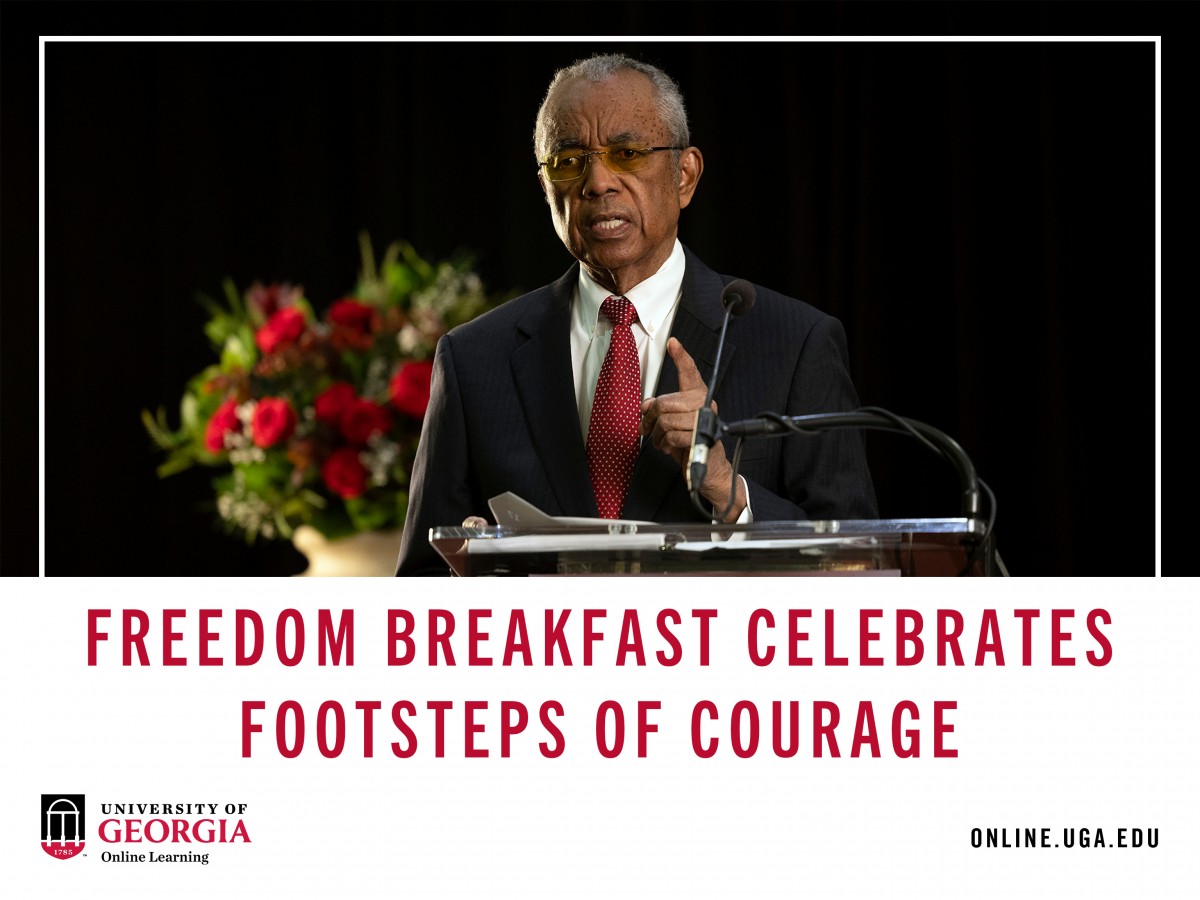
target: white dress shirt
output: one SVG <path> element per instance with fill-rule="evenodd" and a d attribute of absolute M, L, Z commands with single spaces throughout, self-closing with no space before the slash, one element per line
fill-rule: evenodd
<path fill-rule="evenodd" d="M 666 354 L 666 347 L 682 292 L 685 259 L 681 243 L 676 239 L 672 253 L 656 273 L 638 284 L 624 294 L 637 311 L 637 321 L 631 325 L 639 360 L 643 400 L 652 397 Z M 577 285 L 572 300 L 570 336 L 574 379 L 580 428 L 586 446 L 596 385 L 612 337 L 612 323 L 600 314 L 600 306 L 611 293 L 592 279 L 581 265 Z M 754 521 L 748 504 L 737 522 L 744 523 Z"/>
<path fill-rule="evenodd" d="M 685 261 L 681 244 L 676 240 L 672 254 L 659 270 L 624 294 L 637 311 L 637 321 L 631 325 L 639 360 L 643 399 L 652 396 L 666 353 L 666 346 L 681 295 Z M 580 427 L 586 445 L 596 384 L 611 341 L 612 323 L 600 313 L 601 304 L 611 293 L 593 280 L 581 266 L 571 314 L 571 337 L 572 359 Z"/>

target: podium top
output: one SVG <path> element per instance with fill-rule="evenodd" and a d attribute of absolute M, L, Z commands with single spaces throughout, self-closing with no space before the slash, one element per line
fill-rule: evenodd
<path fill-rule="evenodd" d="M 446 526 L 431 529 L 429 539 L 454 574 L 464 576 L 497 575 L 802 575 L 827 574 L 894 575 L 990 575 L 990 541 L 983 521 L 973 518 L 939 519 L 833 520 L 775 522 L 717 526 L 705 523 L 590 522 L 586 524 L 542 523 L 537 528 L 502 526 L 478 527 Z"/>

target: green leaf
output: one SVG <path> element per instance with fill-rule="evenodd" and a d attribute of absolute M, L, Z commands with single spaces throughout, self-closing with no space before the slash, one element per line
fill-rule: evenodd
<path fill-rule="evenodd" d="M 191 448 L 182 448 L 175 451 L 162 463 L 157 467 L 156 472 L 159 478 L 165 478 L 190 468 L 197 462 L 195 456 Z"/>
<path fill-rule="evenodd" d="M 293 528 L 285 515 L 281 511 L 277 511 L 274 517 L 274 519 L 278 535 L 285 540 L 290 540 L 293 536 Z"/>
<path fill-rule="evenodd" d="M 199 404 L 197 399 L 192 393 L 186 393 L 181 400 L 181 424 L 184 431 L 188 432 L 199 433 L 208 421 L 201 422 L 199 410 Z"/>
<path fill-rule="evenodd" d="M 257 356 L 253 337 L 248 335 L 248 329 L 240 328 L 236 331 L 226 335 L 222 348 L 220 368 L 224 373 L 236 370 L 249 370 L 254 366 Z"/>
<path fill-rule="evenodd" d="M 426 284 L 431 283 L 435 276 L 435 267 L 418 255 L 412 245 L 407 242 L 398 242 L 401 254 L 414 273 Z"/>
<path fill-rule="evenodd" d="M 387 261 L 382 268 L 383 296 L 383 301 L 389 305 L 402 305 L 419 285 L 418 279 L 410 268 L 398 262 Z"/>
<path fill-rule="evenodd" d="M 223 288 L 226 296 L 228 307 L 238 318 L 246 319 L 246 309 L 244 305 L 242 296 L 232 279 L 227 278 L 223 280 Z"/>
<path fill-rule="evenodd" d="M 350 383 L 354 385 L 357 390 L 361 388 L 365 381 L 368 362 L 357 353 L 348 350 L 341 355 L 341 360 L 344 368 L 349 377 Z"/>
<path fill-rule="evenodd" d="M 334 504 L 327 509 L 315 511 L 310 524 L 330 540 L 351 535 L 355 533 L 357 529 L 348 514 L 344 504 Z"/>
<path fill-rule="evenodd" d="M 174 449 L 179 441 L 178 435 L 171 431 L 166 421 L 165 411 L 161 406 L 157 412 L 157 419 L 146 410 L 142 410 L 141 419 L 144 427 L 154 443 L 161 449 L 166 450 Z"/>
<path fill-rule="evenodd" d="M 394 526 L 394 506 L 369 497 L 360 497 L 346 500 L 345 504 L 347 513 L 357 531 L 372 531 Z"/>
<path fill-rule="evenodd" d="M 375 268 L 373 247 L 368 234 L 365 230 L 359 233 L 359 240 L 361 260 L 361 268 L 360 277 L 362 281 L 370 283 L 376 281 L 378 276 Z"/>
<path fill-rule="evenodd" d="M 324 510 L 328 505 L 325 497 L 315 491 L 304 489 L 299 495 L 305 503 L 318 510 Z"/>

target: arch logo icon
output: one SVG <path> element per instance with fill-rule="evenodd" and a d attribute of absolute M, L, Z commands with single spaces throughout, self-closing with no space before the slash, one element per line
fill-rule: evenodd
<path fill-rule="evenodd" d="M 82 853 L 85 845 L 85 799 L 83 794 L 41 794 L 41 846 L 46 853 L 55 859 L 70 859 Z"/>

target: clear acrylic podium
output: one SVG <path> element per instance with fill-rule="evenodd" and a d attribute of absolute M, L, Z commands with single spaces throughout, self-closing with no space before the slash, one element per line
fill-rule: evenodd
<path fill-rule="evenodd" d="M 669 524 L 638 523 L 540 526 L 536 528 L 446 526 L 430 529 L 430 542 L 456 576 L 618 575 L 749 576 L 855 575 L 860 576 L 987 576 L 993 573 L 992 539 L 983 521 L 973 518 L 937 519 L 775 522 L 737 526 L 715 526 L 703 523 Z"/>

